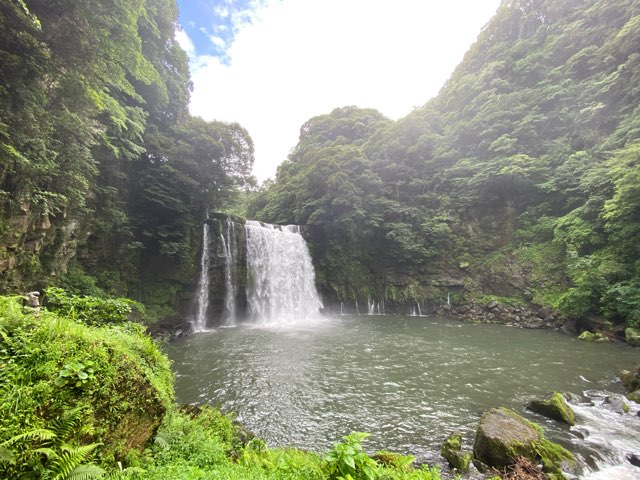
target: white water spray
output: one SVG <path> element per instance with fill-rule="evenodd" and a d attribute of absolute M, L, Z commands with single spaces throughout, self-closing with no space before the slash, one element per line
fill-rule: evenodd
<path fill-rule="evenodd" d="M 617 411 L 607 404 L 607 399 L 616 397 L 603 392 L 587 391 L 585 394 L 590 401 L 586 403 L 580 403 L 572 402 L 571 406 L 576 414 L 576 426 L 571 429 L 580 432 L 582 438 L 576 441 L 594 452 L 592 458 L 596 468 L 590 469 L 581 476 L 584 480 L 630 480 L 640 478 L 640 469 L 630 463 L 630 456 L 637 456 L 640 451 L 640 438 L 637 434 L 640 430 L 640 419 L 637 414 L 640 409 L 633 401 L 629 407 L 629 412 Z M 619 402 L 624 402 L 623 397 L 619 396 Z"/>
<path fill-rule="evenodd" d="M 248 281 L 247 294 L 249 318 L 255 322 L 275 326 L 293 326 L 302 324 L 308 319 L 316 315 L 323 306 L 315 287 L 315 274 L 307 246 L 297 226 L 276 226 L 247 220 L 246 227 Z"/>
<path fill-rule="evenodd" d="M 236 272 L 237 250 L 235 235 L 235 223 L 227 219 L 226 224 L 226 230 L 225 235 L 221 235 L 222 249 L 224 257 L 225 273 L 225 310 L 223 318 L 223 324 L 228 326 L 236 324 Z"/>
<path fill-rule="evenodd" d="M 209 303 L 209 277 L 210 257 L 209 234 L 209 226 L 206 221 L 203 226 L 202 239 L 202 249 L 200 265 L 200 275 L 198 284 L 196 317 L 193 323 L 193 332 L 199 332 L 206 331 L 207 317 L 207 311 Z"/>

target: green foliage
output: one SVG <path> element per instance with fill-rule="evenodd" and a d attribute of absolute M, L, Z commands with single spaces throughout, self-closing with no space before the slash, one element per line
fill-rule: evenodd
<path fill-rule="evenodd" d="M 473 294 L 507 296 L 561 308 L 568 315 L 598 314 L 619 323 L 636 324 L 640 221 L 638 118 L 640 57 L 630 44 L 638 20 L 634 3 L 628 0 L 562 4 L 545 0 L 537 2 L 504 2 L 436 98 L 397 122 L 389 122 L 367 109 L 344 108 L 311 119 L 303 126 L 299 143 L 287 161 L 280 166 L 276 180 L 259 192 L 249 208 L 249 213 L 267 221 L 306 224 L 320 283 L 339 300 L 400 290 L 396 277 L 429 281 L 435 276 L 463 276 L 451 265 L 457 265 L 471 281 Z"/>
<path fill-rule="evenodd" d="M 77 408 L 65 412 L 61 418 L 52 421 L 49 429 L 37 429 L 13 436 L 2 444 L 3 448 L 10 454 L 4 463 L 20 469 L 33 471 L 35 478 L 67 480 L 76 479 L 90 479 L 103 477 L 105 471 L 98 466 L 85 462 L 91 459 L 94 451 L 101 444 L 95 443 L 83 445 L 71 445 L 67 442 L 92 432 L 81 424 L 82 418 L 81 410 Z M 20 452 L 14 455 L 11 451 Z"/>
<path fill-rule="evenodd" d="M 95 379 L 94 370 L 92 367 L 93 362 L 89 360 L 84 363 L 76 362 L 65 363 L 54 383 L 57 386 L 81 387 L 85 384 Z"/>
<path fill-rule="evenodd" d="M 144 313 L 144 307 L 137 302 L 125 298 L 107 299 L 90 296 L 78 296 L 65 292 L 62 288 L 50 287 L 45 290 L 48 310 L 52 311 L 86 324 L 91 325 L 122 324 L 131 320 L 136 316 L 141 317 Z"/>
<path fill-rule="evenodd" d="M 358 480 L 372 480 L 376 478 L 378 471 L 378 465 L 375 460 L 368 456 L 362 447 L 361 442 L 370 435 L 369 434 L 360 432 L 356 432 L 342 437 L 342 442 L 338 443 L 325 455 L 325 459 L 328 463 L 327 469 L 329 474 L 329 478 L 340 478 Z"/>
<path fill-rule="evenodd" d="M 74 475 L 87 477 L 99 472 L 96 468 L 83 466 L 95 453 L 95 459 L 101 468 L 114 468 L 114 458 L 123 457 L 129 451 L 139 449 L 152 437 L 164 414 L 173 404 L 173 377 L 166 358 L 136 323 L 94 327 L 43 310 L 37 318 L 32 312 L 23 313 L 19 297 L 0 297 L 0 364 L 3 373 L 0 382 L 0 439 L 2 462 L 0 472 L 9 478 L 18 478 L 26 472 L 42 467 L 42 475 L 63 474 L 72 479 Z M 40 455 L 47 461 L 39 462 Z"/>

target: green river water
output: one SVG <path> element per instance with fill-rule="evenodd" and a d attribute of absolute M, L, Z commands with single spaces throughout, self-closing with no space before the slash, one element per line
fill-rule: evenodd
<path fill-rule="evenodd" d="M 323 452 L 342 436 L 353 431 L 364 431 L 373 434 L 365 445 L 368 450 L 383 448 L 414 454 L 420 461 L 435 461 L 441 443 L 449 433 L 459 430 L 470 448 L 480 415 L 489 408 L 505 405 L 527 415 L 523 407 L 530 399 L 557 390 L 581 394 L 586 391 L 623 392 L 615 373 L 640 363 L 640 350 L 623 345 L 587 343 L 557 332 L 521 329 L 495 325 L 467 324 L 435 317 L 387 316 L 342 316 L 288 329 L 273 329 L 244 326 L 221 328 L 179 339 L 167 346 L 177 374 L 176 389 L 178 401 L 186 403 L 210 403 L 238 413 L 238 420 L 272 446 L 293 446 Z M 541 418 L 528 415 L 544 427 L 552 439 L 569 444 L 585 435 Z"/>

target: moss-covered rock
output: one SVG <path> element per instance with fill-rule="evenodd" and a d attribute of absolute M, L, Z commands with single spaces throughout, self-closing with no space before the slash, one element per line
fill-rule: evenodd
<path fill-rule="evenodd" d="M 565 461 L 573 460 L 573 455 L 561 446 L 545 439 L 541 428 L 509 409 L 503 407 L 492 409 L 483 415 L 480 421 L 476 435 L 473 452 L 476 458 L 489 466 L 501 469 L 515 463 L 519 457 L 524 457 L 543 464 L 546 472 L 550 472 L 562 478 L 561 464 Z"/>
<path fill-rule="evenodd" d="M 633 346 L 640 346 L 640 329 L 630 327 L 625 329 L 625 339 L 627 343 Z"/>
<path fill-rule="evenodd" d="M 18 397 L 0 388 L 0 444 L 19 434 L 38 429 L 55 429 L 56 423 L 70 411 L 77 411 L 77 421 L 60 440 L 71 445 L 101 444 L 96 453 L 106 464 L 114 464 L 114 460 L 123 458 L 132 450 L 142 450 L 154 435 L 166 412 L 173 404 L 173 375 L 167 358 L 137 324 L 102 327 L 88 326 L 45 311 L 38 318 L 30 313 L 23 313 L 16 299 L 0 296 L 0 353 L 7 384 L 20 385 L 21 393 Z M 16 452 L 26 455 L 34 448 L 39 448 L 36 442 L 14 446 Z M 4 472 L 11 478 L 18 478 L 19 472 Z"/>
<path fill-rule="evenodd" d="M 597 332 L 593 333 L 594 332 L 584 331 L 579 335 L 578 339 L 585 341 L 593 342 L 598 343 L 602 343 L 609 342 L 609 338 L 601 333 Z"/>
<path fill-rule="evenodd" d="M 619 373 L 619 377 L 623 385 L 628 392 L 632 392 L 636 390 L 640 389 L 640 366 L 634 370 L 630 371 L 628 370 L 624 370 Z"/>
<path fill-rule="evenodd" d="M 509 409 L 502 407 L 496 409 L 492 409 L 482 416 L 476 434 L 473 452 L 478 459 L 490 466 L 500 468 L 513 464 L 518 455 L 530 458 L 534 456 L 533 443 L 541 440 L 542 434 L 532 424 L 522 417 Z"/>
<path fill-rule="evenodd" d="M 527 406 L 527 408 L 532 411 L 548 418 L 570 425 L 574 425 L 575 421 L 575 415 L 573 410 L 567 403 L 563 395 L 559 392 L 555 392 L 544 399 L 533 399 Z"/>
<path fill-rule="evenodd" d="M 627 397 L 628 399 L 636 403 L 640 403 L 640 389 L 639 389 L 632 392 L 627 395 Z"/>
<path fill-rule="evenodd" d="M 444 441 L 441 450 L 441 454 L 448 462 L 451 467 L 461 472 L 465 472 L 468 471 L 470 462 L 473 460 L 473 456 L 472 452 L 462 450 L 462 436 L 458 433 L 453 433 Z"/>

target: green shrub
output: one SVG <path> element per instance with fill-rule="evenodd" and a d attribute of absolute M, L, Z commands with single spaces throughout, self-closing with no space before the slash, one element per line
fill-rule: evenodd
<path fill-rule="evenodd" d="M 74 320 L 90 325 L 119 324 L 134 320 L 141 320 L 145 318 L 145 310 L 142 304 L 126 298 L 101 298 L 93 296 L 77 296 L 69 293 L 59 287 L 50 287 L 45 289 L 47 309 Z"/>
<path fill-rule="evenodd" d="M 32 312 L 22 313 L 21 297 L 0 297 L 0 444 L 18 459 L 14 462 L 0 462 L 0 478 L 16 478 L 33 471 L 33 458 L 46 457 L 45 467 L 56 462 L 55 457 L 74 453 L 49 445 L 50 439 L 38 437 L 38 432 L 55 431 L 55 425 L 71 411 L 77 411 L 76 428 L 61 437 L 70 448 L 86 449 L 89 445 L 102 444 L 94 449 L 100 466 L 113 467 L 132 450 L 140 450 L 154 434 L 164 415 L 173 406 L 173 377 L 168 359 L 159 350 L 154 341 L 144 334 L 142 326 L 128 323 L 119 325 L 96 327 L 88 326 L 44 310 L 38 318 Z M 32 436 L 21 436 L 26 432 L 37 432 Z"/>
<path fill-rule="evenodd" d="M 377 477 L 378 469 L 378 464 L 364 452 L 361 442 L 371 434 L 361 432 L 355 432 L 342 437 L 343 442 L 336 444 L 325 456 L 329 478 L 336 479 L 341 477 L 356 480 L 372 480 Z"/>

